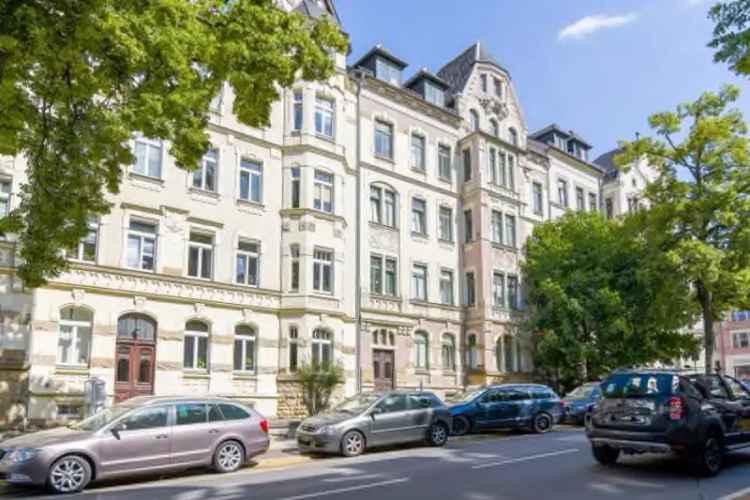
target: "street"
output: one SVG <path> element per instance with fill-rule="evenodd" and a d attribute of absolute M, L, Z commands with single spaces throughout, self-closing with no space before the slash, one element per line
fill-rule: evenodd
<path fill-rule="evenodd" d="M 252 466 L 234 474 L 221 476 L 200 471 L 173 475 L 169 479 L 146 478 L 92 486 L 82 494 L 65 498 L 110 500 L 119 499 L 199 500 L 204 499 L 227 500 L 249 498 L 260 500 L 353 499 L 465 499 L 469 500 L 554 498 L 563 499 L 625 498 L 630 499 L 699 499 L 744 498 L 744 493 L 736 494 L 750 486 L 750 453 L 728 456 L 727 465 L 718 477 L 700 481 L 690 474 L 683 463 L 672 458 L 655 456 L 623 457 L 616 466 L 604 468 L 593 461 L 585 435 L 580 429 L 561 428 L 546 435 L 512 434 L 492 434 L 452 440 L 442 449 L 415 446 L 406 448 L 370 452 L 356 459 L 333 458 L 317 458 L 281 468 L 254 470 Z M 3 498 L 56 498 L 34 490 L 9 488 L 0 491 Z"/>

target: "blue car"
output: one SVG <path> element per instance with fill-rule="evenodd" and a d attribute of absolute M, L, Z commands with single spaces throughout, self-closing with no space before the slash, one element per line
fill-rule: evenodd
<path fill-rule="evenodd" d="M 565 396 L 562 401 L 564 414 L 563 419 L 564 423 L 581 424 L 585 422 L 586 415 L 593 409 L 594 405 L 601 400 L 602 394 L 599 382 L 589 382 L 578 387 Z"/>
<path fill-rule="evenodd" d="M 454 404 L 449 408 L 453 419 L 453 435 L 461 435 L 486 429 L 507 428 L 527 428 L 537 433 L 548 432 L 562 417 L 562 405 L 559 398 L 552 389 L 544 385 L 528 384 L 506 384 L 483 387 L 475 391 L 464 393 L 454 399 Z"/>

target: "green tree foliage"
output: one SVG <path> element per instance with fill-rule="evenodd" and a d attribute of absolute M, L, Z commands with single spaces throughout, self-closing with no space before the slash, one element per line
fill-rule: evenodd
<path fill-rule="evenodd" d="M 679 332 L 680 327 L 690 322 L 687 284 L 673 271 L 669 261 L 661 254 L 652 255 L 647 244 L 638 231 L 639 224 L 633 219 L 609 220 L 596 213 L 569 212 L 561 218 L 538 225 L 527 242 L 526 259 L 523 266 L 529 307 L 528 319 L 524 327 L 533 335 L 535 364 L 545 377 L 559 387 L 568 388 L 586 380 L 596 380 L 614 368 L 670 360 L 695 350 L 696 346 L 693 339 Z"/>
<path fill-rule="evenodd" d="M 733 307 L 747 306 L 750 290 L 750 153 L 746 125 L 739 110 L 729 108 L 739 95 L 739 88 L 726 86 L 718 93 L 706 92 L 696 101 L 678 106 L 676 111 L 656 113 L 648 120 L 657 137 L 621 143 L 624 152 L 614 159 L 620 165 L 626 165 L 636 159 L 645 157 L 658 171 L 658 179 L 647 187 L 645 195 L 651 207 L 643 217 L 643 230 L 650 245 L 661 250 L 675 266 L 679 273 L 692 285 L 690 295 L 699 306 L 703 318 L 706 370 L 710 372 L 713 366 L 714 336 L 714 323 Z"/>
<path fill-rule="evenodd" d="M 21 264 L 19 273 L 27 286 L 38 286 L 67 267 L 59 249 L 72 248 L 86 233 L 87 217 L 109 212 L 108 193 L 118 193 L 124 166 L 135 162 L 126 142 L 136 133 L 170 142 L 170 152 L 182 168 L 193 170 L 210 145 L 206 129 L 209 103 L 227 81 L 237 94 L 232 109 L 240 121 L 252 127 L 268 126 L 271 104 L 279 98 L 279 88 L 290 86 L 298 78 L 321 81 L 335 70 L 328 50 L 345 51 L 348 43 L 336 26 L 327 20 L 314 23 L 298 13 L 289 14 L 275 7 L 272 0 L 0 0 L 0 155 L 23 155 L 28 162 L 28 182 L 22 189 L 20 206 L 0 223 L 0 232 L 19 232 Z"/>
<path fill-rule="evenodd" d="M 331 395 L 337 386 L 344 383 L 344 371 L 341 366 L 333 364 L 324 365 L 308 364 L 298 368 L 295 374 L 302 387 L 303 401 L 308 411 L 309 415 L 314 415 L 328 408 Z"/>
<path fill-rule="evenodd" d="M 720 2 L 713 6 L 709 13 L 709 17 L 716 23 L 712 39 L 708 46 L 718 49 L 714 56 L 714 61 L 729 63 L 732 70 L 739 74 L 750 75 L 750 0 L 735 0 Z"/>

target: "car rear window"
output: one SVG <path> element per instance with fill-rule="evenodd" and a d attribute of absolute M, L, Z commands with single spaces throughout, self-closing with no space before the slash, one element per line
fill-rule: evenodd
<path fill-rule="evenodd" d="M 628 397 L 669 395 L 673 393 L 673 388 L 678 382 L 678 378 L 670 374 L 646 373 L 640 373 L 636 374 L 617 374 L 608 378 L 602 385 L 603 396 L 606 398 L 621 398 Z"/>
<path fill-rule="evenodd" d="M 237 406 L 230 404 L 220 404 L 219 406 L 223 415 L 226 420 L 236 420 L 245 419 L 250 417 L 249 413 L 245 410 Z"/>

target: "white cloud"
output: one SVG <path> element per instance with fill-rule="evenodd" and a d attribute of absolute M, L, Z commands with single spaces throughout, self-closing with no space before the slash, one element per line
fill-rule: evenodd
<path fill-rule="evenodd" d="M 558 35 L 558 39 L 561 40 L 569 38 L 580 39 L 602 29 L 619 27 L 631 23 L 637 19 L 637 14 L 630 13 L 625 15 L 617 16 L 596 15 L 583 17 L 583 18 L 561 29 Z"/>

